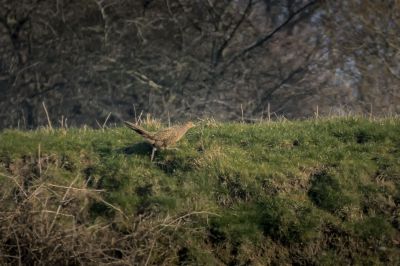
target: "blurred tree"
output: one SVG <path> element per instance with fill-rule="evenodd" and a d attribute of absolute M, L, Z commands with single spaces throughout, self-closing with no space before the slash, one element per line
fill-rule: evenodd
<path fill-rule="evenodd" d="M 46 123 L 42 105 L 44 100 L 53 119 L 60 119 L 62 115 L 67 116 L 70 123 L 95 125 L 95 119 L 105 119 L 111 111 L 111 123 L 133 115 L 134 106 L 138 116 L 140 111 L 149 112 L 157 116 L 183 119 L 187 116 L 211 115 L 223 119 L 236 119 L 241 116 L 241 106 L 246 118 L 259 118 L 269 106 L 273 112 L 291 117 L 311 116 L 316 106 L 326 113 L 334 107 L 348 106 L 355 110 L 365 111 L 372 104 L 378 110 L 398 111 L 398 40 L 395 36 L 399 26 L 398 3 L 393 0 L 381 2 L 302 0 L 155 0 L 149 1 L 107 0 L 65 0 L 61 1 L 27 0 L 0 0 L 0 52 L 0 90 L 4 96 L 0 101 L 0 127 L 22 125 L 32 127 Z"/>
<path fill-rule="evenodd" d="M 348 106 L 357 106 L 363 111 L 371 111 L 378 113 L 400 112 L 400 88 L 400 67 L 399 63 L 400 57 L 400 40 L 398 36 L 400 31 L 400 2 L 396 0 L 378 1 L 369 0 L 363 1 L 350 0 L 352 1 L 327 1 L 325 25 L 329 41 L 330 52 L 329 56 L 334 67 L 336 83 L 337 87 L 348 88 Z"/>

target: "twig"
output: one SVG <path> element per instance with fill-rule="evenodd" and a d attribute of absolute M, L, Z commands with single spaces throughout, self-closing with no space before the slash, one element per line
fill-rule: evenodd
<path fill-rule="evenodd" d="M 244 113 L 242 104 L 240 105 L 241 109 L 241 123 L 244 123 Z"/>
<path fill-rule="evenodd" d="M 141 119 L 143 112 L 142 110 L 140 114 L 139 113 L 138 122 L 140 124 L 142 124 L 142 120 Z"/>
<path fill-rule="evenodd" d="M 134 103 L 133 105 L 134 114 L 135 120 L 136 125 L 138 123 L 136 109 Z"/>
<path fill-rule="evenodd" d="M 39 176 L 40 178 L 42 173 L 41 158 L 41 145 L 39 142 L 38 147 L 38 164 L 39 172 Z"/>
<path fill-rule="evenodd" d="M 163 230 L 166 227 L 170 226 L 175 223 L 178 222 L 187 217 L 195 215 L 204 214 L 212 215 L 220 217 L 218 214 L 205 211 L 193 211 L 195 212 L 188 213 L 175 219 L 169 223 L 167 224 L 162 224 L 158 226 L 162 226 L 164 227 L 160 229 L 159 232 Z"/>
<path fill-rule="evenodd" d="M 127 218 L 127 217 L 122 210 L 108 202 L 103 199 L 99 198 L 101 199 L 99 200 L 108 206 L 118 211 L 126 218 Z"/>
<path fill-rule="evenodd" d="M 57 215 L 61 215 L 63 216 L 75 218 L 75 216 L 70 214 L 61 213 L 61 212 L 58 213 L 54 211 L 48 210 L 43 210 L 40 212 L 45 213 L 52 213 Z M 38 211 L 31 211 L 33 212 L 29 212 L 32 213 L 38 213 Z"/>
<path fill-rule="evenodd" d="M 18 265 L 21 266 L 22 264 L 22 259 L 21 250 L 19 242 L 19 239 L 15 231 L 13 226 L 10 227 L 12 228 L 15 238 L 16 238 L 16 242 L 19 256 L 18 257 Z"/>
<path fill-rule="evenodd" d="M 101 130 L 102 128 L 102 127 L 98 121 L 97 120 L 96 118 L 95 121 L 97 125 L 98 125 Z"/>
<path fill-rule="evenodd" d="M 29 202 L 32 198 L 36 198 L 36 196 L 42 191 L 40 191 L 43 186 L 43 183 L 41 184 L 36 188 L 35 189 L 33 192 L 30 192 L 29 196 L 26 197 L 26 199 L 24 199 L 24 202 Z"/>
<path fill-rule="evenodd" d="M 258 39 L 231 57 L 224 66 L 225 69 L 229 66 L 239 58 L 245 55 L 252 50 L 262 45 L 266 42 L 271 39 L 280 31 L 287 25 L 299 14 L 303 12 L 307 9 L 319 3 L 319 1 L 315 0 L 309 2 L 302 7 L 295 11 L 289 14 L 289 15 L 286 19 L 286 20 L 273 30 L 264 36 Z"/>
<path fill-rule="evenodd" d="M 110 118 L 111 112 L 110 112 L 104 122 L 102 126 L 103 131 L 104 129 L 104 128 L 109 118 Z"/>
<path fill-rule="evenodd" d="M 0 173 L 0 176 L 3 176 L 13 180 L 20 190 L 25 196 L 26 197 L 28 197 L 27 193 L 25 191 L 21 185 L 19 184 L 15 178 L 15 177 L 10 176 L 2 173 Z"/>
<path fill-rule="evenodd" d="M 156 91 L 160 92 L 163 88 L 163 86 L 159 84 L 145 75 L 134 70 L 131 70 L 127 72 L 127 73 L 134 76 L 138 81 L 144 84 L 146 84 L 152 88 Z"/>
<path fill-rule="evenodd" d="M 103 192 L 106 190 L 94 189 L 80 188 L 70 187 L 58 185 L 52 184 L 47 184 L 47 186 L 50 186 L 60 188 L 70 189 L 74 190 L 85 191 Z"/>
<path fill-rule="evenodd" d="M 370 108 L 369 119 L 371 122 L 373 115 L 373 107 L 372 103 L 370 103 Z"/>
<path fill-rule="evenodd" d="M 61 118 L 60 122 L 59 120 L 61 128 L 66 129 L 66 122 L 67 118 L 64 118 L 64 115 L 62 115 Z"/>
<path fill-rule="evenodd" d="M 47 119 L 48 123 L 48 127 L 49 127 L 51 131 L 53 130 L 51 122 L 46 106 L 44 101 L 43 100 L 42 105 L 46 114 Z"/>
<path fill-rule="evenodd" d="M 21 73 L 28 69 L 33 67 L 39 64 L 39 62 L 35 62 L 37 63 L 34 63 L 23 68 L 19 71 L 17 73 L 15 76 L 14 82 L 13 83 L 11 87 L 13 87 L 11 88 L 15 87 L 20 75 L 21 75 Z"/>
<path fill-rule="evenodd" d="M 24 129 L 28 128 L 27 127 L 27 122 L 26 121 L 24 112 L 22 110 L 22 118 L 24 126 Z"/>
<path fill-rule="evenodd" d="M 156 239 L 154 239 L 151 246 L 150 250 L 145 263 L 145 266 L 147 266 L 150 260 L 153 249 L 155 245 Z"/>
<path fill-rule="evenodd" d="M 319 117 L 319 106 L 317 105 L 316 107 L 315 118 L 318 119 Z"/>
<path fill-rule="evenodd" d="M 63 203 L 65 200 L 70 190 L 75 182 L 77 181 L 78 177 L 78 175 L 71 183 L 69 187 L 64 194 L 63 198 L 62 198 L 61 202 L 58 207 L 56 212 L 55 217 L 54 217 L 47 234 L 47 238 L 49 236 L 53 228 L 58 215 L 60 213 Z"/>

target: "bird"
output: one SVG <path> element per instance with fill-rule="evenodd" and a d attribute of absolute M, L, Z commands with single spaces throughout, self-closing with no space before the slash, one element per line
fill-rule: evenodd
<path fill-rule="evenodd" d="M 152 145 L 151 161 L 153 161 L 155 153 L 158 149 L 165 149 L 170 147 L 177 143 L 186 133 L 189 129 L 195 126 L 193 122 L 190 121 L 184 124 L 166 128 L 156 132 L 149 132 L 144 129 L 138 125 L 124 120 L 125 125 L 143 137 L 148 143 Z"/>

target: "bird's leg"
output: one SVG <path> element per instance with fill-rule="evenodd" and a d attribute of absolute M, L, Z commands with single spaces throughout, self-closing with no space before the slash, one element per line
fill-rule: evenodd
<path fill-rule="evenodd" d="M 151 157 L 151 161 L 153 161 L 155 153 L 157 149 L 156 147 L 153 147 Z"/>

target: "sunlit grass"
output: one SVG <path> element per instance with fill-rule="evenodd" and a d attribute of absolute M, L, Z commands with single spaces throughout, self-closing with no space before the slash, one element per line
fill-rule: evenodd
<path fill-rule="evenodd" d="M 346 118 L 328 118 L 300 121 L 285 121 L 248 124 L 235 123 L 199 122 L 177 145 L 178 150 L 168 150 L 157 152 L 154 162 L 150 162 L 151 148 L 134 132 L 126 128 L 107 128 L 103 130 L 83 129 L 66 129 L 25 131 L 7 130 L 0 133 L 0 171 L 8 176 L 23 176 L 28 171 L 32 179 L 39 178 L 36 165 L 41 162 L 41 176 L 47 176 L 43 181 L 68 186 L 75 177 L 88 188 L 104 190 L 104 199 L 127 215 L 153 215 L 160 217 L 193 212 L 208 212 L 214 214 L 205 221 L 199 220 L 197 226 L 203 228 L 205 233 L 190 240 L 178 237 L 176 241 L 186 248 L 191 262 L 221 264 L 235 262 L 239 264 L 248 262 L 264 264 L 273 263 L 326 263 L 333 257 L 342 262 L 360 264 L 374 262 L 393 265 L 399 263 L 400 215 L 400 121 L 394 118 L 371 121 L 367 119 L 350 117 Z M 113 220 L 117 212 L 108 205 L 96 202 L 90 207 L 91 219 L 96 222 L 96 217 Z M 6 193 L 10 178 L 0 178 L 1 191 Z M 150 129 L 159 128 L 160 124 L 150 124 Z M 279 254 L 272 258 L 267 255 L 273 253 Z"/>

